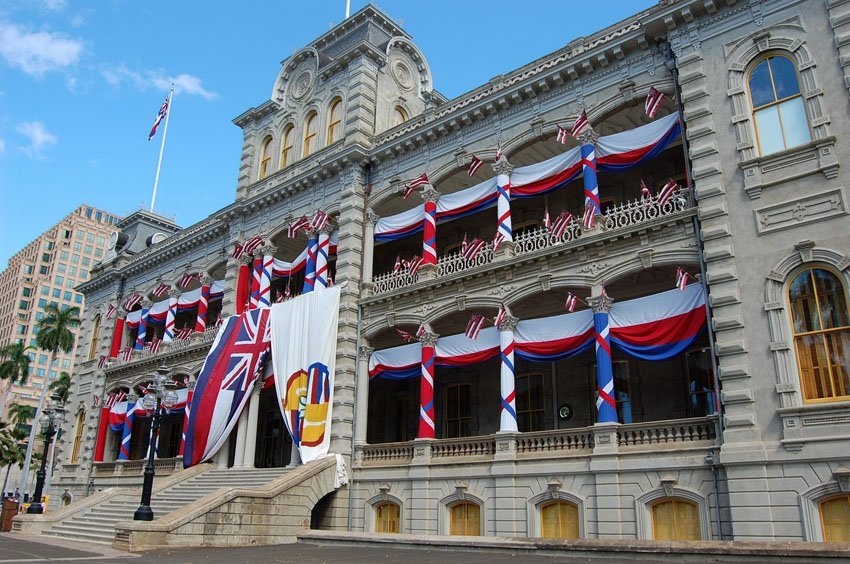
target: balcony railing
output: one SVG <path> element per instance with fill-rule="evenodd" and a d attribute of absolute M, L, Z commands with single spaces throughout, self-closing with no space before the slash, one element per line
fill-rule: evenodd
<path fill-rule="evenodd" d="M 544 455 L 548 453 L 567 452 L 579 452 L 593 450 L 593 433 L 588 429 L 579 429 L 577 430 L 561 430 L 519 434 L 516 440 L 516 452 L 521 455 Z"/>
<path fill-rule="evenodd" d="M 202 333 L 192 333 L 188 339 L 175 340 L 162 344 L 160 348 L 156 353 L 152 353 L 148 347 L 142 350 L 133 350 L 130 362 L 140 361 L 172 352 L 195 347 L 199 345 L 210 343 L 214 340 L 218 330 L 218 327 L 212 327 Z"/>
<path fill-rule="evenodd" d="M 673 219 L 692 206 L 689 189 L 681 189 L 679 193 L 662 205 L 655 196 L 626 202 L 610 208 L 598 220 L 598 228 L 591 231 L 584 231 L 579 216 L 570 221 L 561 237 L 555 237 L 550 230 L 543 227 L 529 230 L 515 236 L 514 241 L 514 255 L 518 256 L 543 251 L 552 248 L 574 245 L 584 238 L 600 234 L 613 236 L 642 226 L 657 220 L 668 218 Z M 441 277 L 453 275 L 489 264 L 494 262 L 495 254 L 491 243 L 471 261 L 466 260 L 460 253 L 453 253 L 438 259 L 437 276 Z M 403 271 L 397 274 L 387 273 L 374 276 L 372 293 L 376 295 L 396 291 L 419 282 L 419 277 Z"/>
<path fill-rule="evenodd" d="M 617 430 L 617 442 L 620 447 L 636 447 L 687 443 L 712 442 L 717 439 L 716 419 L 710 418 L 676 420 L 658 423 L 642 423 L 625 426 Z"/>

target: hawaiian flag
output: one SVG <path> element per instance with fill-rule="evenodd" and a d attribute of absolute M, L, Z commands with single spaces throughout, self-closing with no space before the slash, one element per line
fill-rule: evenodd
<path fill-rule="evenodd" d="M 551 226 L 551 220 L 548 208 L 547 206 L 545 209 L 543 220 L 543 224 L 546 229 L 549 229 Z"/>
<path fill-rule="evenodd" d="M 305 230 L 309 227 L 310 223 L 306 216 L 302 214 L 302 216 L 290 224 L 287 230 L 287 234 L 288 238 L 295 238 L 300 230 Z"/>
<path fill-rule="evenodd" d="M 689 274 L 684 268 L 678 267 L 676 273 L 676 286 L 680 291 L 685 291 L 688 281 Z"/>
<path fill-rule="evenodd" d="M 98 395 L 94 395 L 92 399 L 92 408 L 96 408 L 100 406 L 101 402 L 101 397 Z"/>
<path fill-rule="evenodd" d="M 415 340 L 415 336 L 409 332 L 402 329 L 396 329 L 396 330 L 404 341 L 409 343 L 414 341 Z"/>
<path fill-rule="evenodd" d="M 585 207 L 582 223 L 583 227 L 588 230 L 593 229 L 595 225 L 595 207 L 591 205 Z"/>
<path fill-rule="evenodd" d="M 151 354 L 157 354 L 162 344 L 162 340 L 161 340 L 156 337 L 155 336 L 149 344 Z"/>
<path fill-rule="evenodd" d="M 568 131 L 560 126 L 561 125 L 556 124 L 557 132 L 556 141 L 561 144 L 567 144 L 569 140 L 569 135 Z"/>
<path fill-rule="evenodd" d="M 140 293 L 136 293 L 130 297 L 125 304 L 125 308 L 128 312 L 142 301 L 142 297 Z"/>
<path fill-rule="evenodd" d="M 245 253 L 243 244 L 237 243 L 234 245 L 234 249 L 231 254 L 231 257 L 237 260 L 241 258 Z"/>
<path fill-rule="evenodd" d="M 421 339 L 426 335 L 427 331 L 427 330 L 424 324 L 420 324 L 417 330 L 415 335 L 417 339 Z"/>
<path fill-rule="evenodd" d="M 473 314 L 468 323 L 465 331 L 465 335 L 470 339 L 475 340 L 477 339 L 480 333 L 483 328 L 486 318 L 479 314 Z"/>
<path fill-rule="evenodd" d="M 483 164 L 483 161 L 479 158 L 473 154 L 469 168 L 467 172 L 470 177 L 474 176 Z"/>
<path fill-rule="evenodd" d="M 650 118 L 654 118 L 657 111 L 665 95 L 653 87 L 651 87 L 648 93 L 645 103 L 645 112 Z"/>
<path fill-rule="evenodd" d="M 570 132 L 570 133 L 575 139 L 590 126 L 590 124 L 585 111 L 582 111 L 581 115 L 579 115 L 574 124 Z"/>
<path fill-rule="evenodd" d="M 115 305 L 110 303 L 107 310 L 106 314 L 106 318 L 109 319 L 115 316 L 116 315 L 117 309 Z"/>
<path fill-rule="evenodd" d="M 127 394 L 122 390 L 117 390 L 119 391 L 108 394 L 106 399 L 104 403 L 104 407 L 111 410 L 115 405 L 123 401 Z"/>
<path fill-rule="evenodd" d="M 570 313 L 574 312 L 577 305 L 578 299 L 576 295 L 571 292 L 568 292 L 565 304 L 565 309 Z"/>
<path fill-rule="evenodd" d="M 154 123 L 149 133 L 148 140 L 151 140 L 156 133 L 158 127 L 161 122 L 168 114 L 169 102 L 168 98 L 166 98 L 159 110 Z"/>
<path fill-rule="evenodd" d="M 329 218 L 326 213 L 322 210 L 317 210 L 310 224 L 310 228 L 315 231 L 318 231 L 324 228 L 328 222 Z"/>
<path fill-rule="evenodd" d="M 494 319 L 494 325 L 498 328 L 501 323 L 507 318 L 507 311 L 504 305 L 500 305 L 496 316 Z"/>
<path fill-rule="evenodd" d="M 644 203 L 651 199 L 651 193 L 649 189 L 646 185 L 642 178 L 640 185 L 641 193 L 641 199 Z"/>
<path fill-rule="evenodd" d="M 178 284 L 180 288 L 186 289 L 192 282 L 196 278 L 200 280 L 203 274 L 200 273 L 184 273 L 181 278 Z"/>
<path fill-rule="evenodd" d="M 107 358 L 109 358 L 105 355 L 101 355 L 99 358 L 98 363 L 98 368 L 101 369 L 105 367 L 107 363 Z"/>
<path fill-rule="evenodd" d="M 263 363 L 270 347 L 269 315 L 272 308 L 258 308 L 228 318 L 216 337 L 198 377 L 190 411 L 184 450 L 184 466 L 189 467 L 209 459 L 217 452 L 228 436 L 248 402 L 255 382 L 262 372 Z"/>
<path fill-rule="evenodd" d="M 407 199 L 418 187 L 429 184 L 429 180 L 426 173 L 423 172 L 420 176 L 412 180 L 408 183 L 405 183 L 404 188 L 403 198 Z"/>
<path fill-rule="evenodd" d="M 673 196 L 679 189 L 679 187 L 675 180 L 671 179 L 660 190 L 657 197 L 659 205 L 664 206 Z"/>
<path fill-rule="evenodd" d="M 462 256 L 469 262 L 474 261 L 478 255 L 486 246 L 486 242 L 476 236 L 475 238 L 466 245 L 464 249 L 462 246 Z"/>
<path fill-rule="evenodd" d="M 128 348 L 123 351 L 122 350 L 121 357 L 124 362 L 130 362 L 132 359 L 133 348 L 132 347 L 128 347 Z"/>
<path fill-rule="evenodd" d="M 167 293 L 170 288 L 170 285 L 163 283 L 165 282 L 160 282 L 159 286 L 151 293 L 157 297 L 162 297 Z"/>
<path fill-rule="evenodd" d="M 265 241 L 259 236 L 255 236 L 245 242 L 243 250 L 243 254 L 253 254 L 255 250 L 259 248 Z"/>
<path fill-rule="evenodd" d="M 396 275 L 402 270 L 403 266 L 402 262 L 399 255 L 398 254 L 394 264 L 392 272 L 393 275 Z"/>
<path fill-rule="evenodd" d="M 573 219 L 573 215 L 564 209 L 551 226 L 552 235 L 558 239 L 562 238 L 567 228 Z"/>
<path fill-rule="evenodd" d="M 187 326 L 177 330 L 175 337 L 178 340 L 185 340 L 189 338 L 189 337 L 194 331 L 193 327 Z"/>
<path fill-rule="evenodd" d="M 416 275 L 420 266 L 423 264 L 423 258 L 418 255 L 414 255 L 414 257 L 409 261 L 402 261 L 404 266 L 406 267 L 410 275 Z"/>

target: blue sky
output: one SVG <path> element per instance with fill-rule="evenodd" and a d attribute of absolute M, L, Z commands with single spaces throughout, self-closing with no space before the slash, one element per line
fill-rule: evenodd
<path fill-rule="evenodd" d="M 242 140 L 241 131 L 230 121 L 240 113 L 267 100 L 283 59 L 343 19 L 345 0 L 136 1 L 124 0 L 0 0 L 0 270 L 14 253 L 83 202 L 122 215 L 149 204 L 161 135 L 148 143 L 147 133 L 172 81 L 176 87 L 156 205 L 157 211 L 186 227 L 233 201 Z M 376 5 L 402 24 L 429 60 L 437 89 L 450 98 L 559 48 L 578 36 L 589 34 L 656 3 L 652 0 L 596 0 L 593 10 L 582 10 L 576 0 L 535 0 L 519 3 L 514 0 L 384 0 Z M 365 0 L 352 0 L 352 13 L 366 5 Z"/>

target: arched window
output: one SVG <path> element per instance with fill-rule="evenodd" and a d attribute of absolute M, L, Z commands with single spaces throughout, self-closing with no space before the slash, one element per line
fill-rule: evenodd
<path fill-rule="evenodd" d="M 280 168 L 282 169 L 292 162 L 293 158 L 294 136 L 294 126 L 289 124 L 284 131 L 282 138 Z"/>
<path fill-rule="evenodd" d="M 328 115 L 327 146 L 338 140 L 342 137 L 342 100 L 336 97 L 331 103 Z"/>
<path fill-rule="evenodd" d="M 653 540 L 701 540 L 701 534 L 698 504 L 679 498 L 665 498 L 653 505 L 651 511 Z"/>
<path fill-rule="evenodd" d="M 316 150 L 317 136 L 317 115 L 315 112 L 311 112 L 308 116 L 305 123 L 305 131 L 303 151 L 303 156 L 306 157 Z"/>
<path fill-rule="evenodd" d="M 392 121 L 391 126 L 394 127 L 399 125 L 405 122 L 409 119 L 406 111 L 400 106 L 396 106 L 393 111 L 392 116 Z"/>
<path fill-rule="evenodd" d="M 823 539 L 826 542 L 850 542 L 850 495 L 842 495 L 840 496 L 827 499 L 819 503 L 820 515 L 822 523 Z"/>
<path fill-rule="evenodd" d="M 375 533 L 400 533 L 400 508 L 398 504 L 391 502 L 382 502 L 375 507 Z"/>
<path fill-rule="evenodd" d="M 540 512 L 541 520 L 541 537 L 546 538 L 575 539 L 580 538 L 578 508 L 575 504 L 560 500 L 556 500 L 541 506 Z"/>
<path fill-rule="evenodd" d="M 86 413 L 85 409 L 82 409 L 79 413 L 77 417 L 74 440 L 71 457 L 71 464 L 77 464 L 78 462 L 79 453 L 82 441 L 85 423 Z"/>
<path fill-rule="evenodd" d="M 839 278 L 830 271 L 820 268 L 810 268 L 796 275 L 789 286 L 789 298 L 795 344 L 804 401 L 829 401 L 850 399 L 850 324 L 845 289 Z"/>
<path fill-rule="evenodd" d="M 269 172 L 271 157 L 270 150 L 273 137 L 269 136 L 262 141 L 262 146 L 259 175 L 259 179 L 265 178 Z"/>
<path fill-rule="evenodd" d="M 100 331 L 101 321 L 101 317 L 99 314 L 94 317 L 91 334 L 90 347 L 88 356 L 88 360 L 92 360 L 95 359 L 98 349 L 98 344 Z"/>
<path fill-rule="evenodd" d="M 790 59 L 784 56 L 774 55 L 761 60 L 751 71 L 748 80 L 755 127 L 761 155 L 766 155 L 810 142 L 811 136 L 803 100 L 800 91 L 796 67 Z"/>
<path fill-rule="evenodd" d="M 480 536 L 480 508 L 477 504 L 470 502 L 460 502 L 450 507 L 450 534 L 458 536 Z"/>

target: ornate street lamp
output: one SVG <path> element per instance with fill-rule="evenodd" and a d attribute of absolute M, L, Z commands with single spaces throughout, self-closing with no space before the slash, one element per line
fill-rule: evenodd
<path fill-rule="evenodd" d="M 153 521 L 154 514 L 150 506 L 154 473 L 154 461 L 161 415 L 160 411 L 161 407 L 170 408 L 178 401 L 177 393 L 173 391 L 176 386 L 175 382 L 168 377 L 170 370 L 165 367 L 160 367 L 154 376 L 152 384 L 148 388 L 148 393 L 141 399 L 142 405 L 146 410 L 153 411 L 148 458 L 147 464 L 144 471 L 144 479 L 140 505 L 134 513 L 134 520 Z"/>
<path fill-rule="evenodd" d="M 45 511 L 41 501 L 46 475 L 46 466 L 50 444 L 52 439 L 57 433 L 57 426 L 60 426 L 64 421 L 66 411 L 62 405 L 59 396 L 52 396 L 48 407 L 43 410 L 42 421 L 45 439 L 44 446 L 44 451 L 40 467 L 37 473 L 37 477 L 35 489 L 33 496 L 33 501 L 27 510 L 27 514 L 41 514 Z"/>

